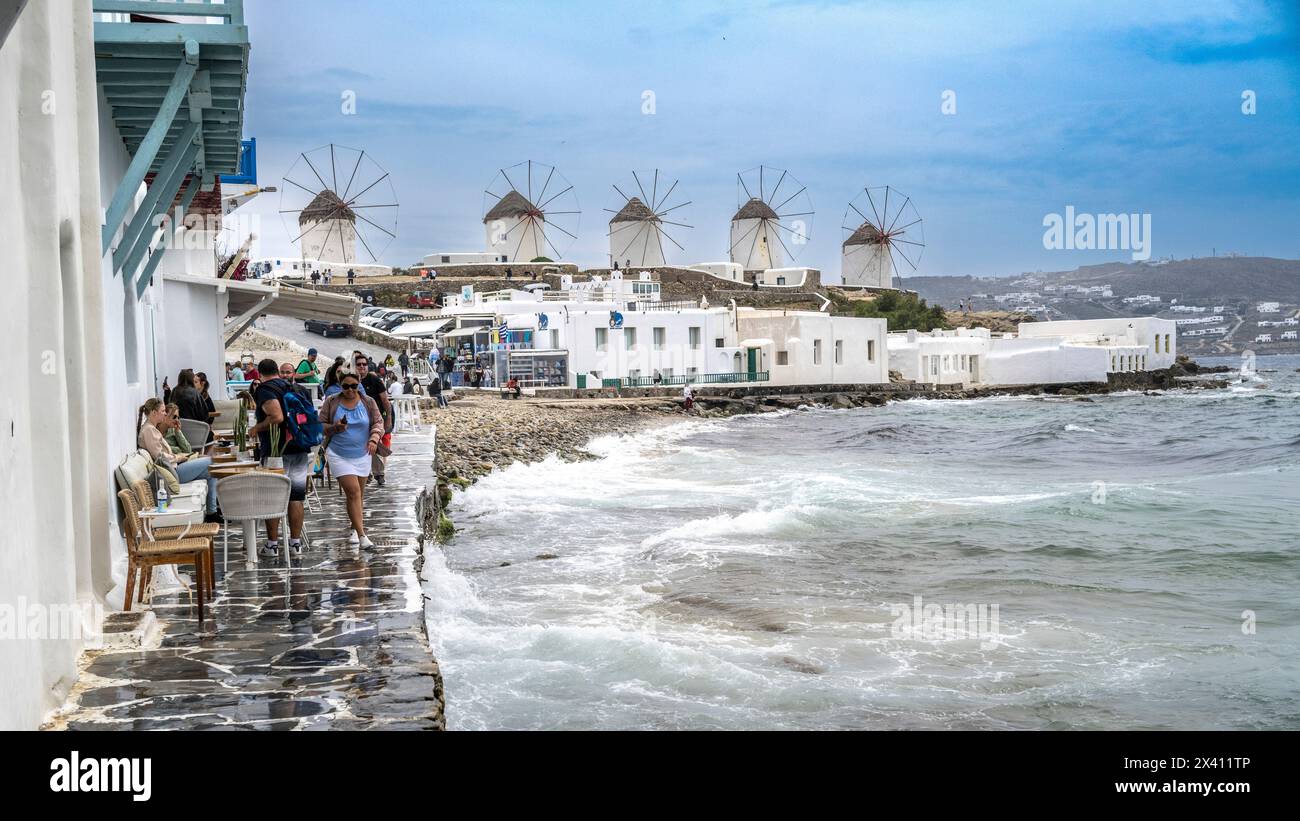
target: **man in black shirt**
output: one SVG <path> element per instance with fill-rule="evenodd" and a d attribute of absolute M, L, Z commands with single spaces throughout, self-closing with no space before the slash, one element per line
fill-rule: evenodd
<path fill-rule="evenodd" d="M 259 383 L 254 394 L 256 424 L 247 432 L 258 436 L 260 454 L 264 465 L 271 452 L 271 425 L 284 425 L 285 419 L 282 398 L 286 392 L 293 390 L 291 383 L 279 377 L 279 365 L 271 358 L 258 362 Z M 291 480 L 291 489 L 288 516 L 290 532 L 288 549 L 293 556 L 301 555 L 307 473 L 310 465 L 310 450 L 304 450 L 293 442 L 284 442 L 283 434 L 288 432 L 281 428 L 283 448 L 282 458 L 285 475 Z M 278 536 L 279 520 L 266 520 L 268 542 L 258 549 L 258 555 L 274 559 L 280 555 Z"/>
<path fill-rule="evenodd" d="M 393 424 L 393 409 L 383 382 L 377 375 L 371 372 L 368 357 L 358 355 L 354 360 L 355 371 L 365 393 L 377 403 L 385 419 L 385 435 L 392 431 Z M 384 457 L 377 453 L 372 456 L 372 473 L 377 484 L 382 487 L 385 482 L 386 462 Z"/>

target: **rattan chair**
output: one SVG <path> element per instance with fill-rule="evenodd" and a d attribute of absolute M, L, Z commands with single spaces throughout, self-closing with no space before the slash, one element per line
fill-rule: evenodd
<path fill-rule="evenodd" d="M 220 525 L 215 523 L 197 523 L 186 525 L 153 527 L 151 531 L 156 539 L 206 538 L 209 546 L 207 581 L 208 579 L 210 597 L 215 598 L 215 574 L 214 569 L 215 537 L 220 531 Z M 147 480 L 139 480 L 131 486 L 142 510 L 154 509 L 157 503 L 151 486 Z"/>
<path fill-rule="evenodd" d="M 195 568 L 195 583 L 192 589 L 196 597 L 200 627 L 205 621 L 204 592 L 208 587 L 207 570 L 211 563 L 209 540 L 201 538 L 169 539 L 150 539 L 146 536 L 139 515 L 141 507 L 133 490 L 122 490 L 117 494 L 123 510 L 123 529 L 128 548 L 128 567 L 124 606 L 125 612 L 131 609 L 137 571 L 141 574 L 138 597 L 141 602 L 152 575 L 152 568 L 157 565 L 170 564 L 193 564 Z"/>
<path fill-rule="evenodd" d="M 228 529 L 234 521 L 245 524 L 245 538 L 246 561 L 256 561 L 257 521 L 276 519 L 282 520 L 285 539 L 284 559 L 287 567 L 289 563 L 288 538 L 288 507 L 292 481 L 285 475 L 261 471 L 251 471 L 221 479 L 217 482 L 217 493 L 225 524 L 223 528 L 223 573 L 228 560 Z"/>

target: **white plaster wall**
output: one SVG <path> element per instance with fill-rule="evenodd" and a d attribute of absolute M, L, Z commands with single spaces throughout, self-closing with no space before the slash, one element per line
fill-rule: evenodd
<path fill-rule="evenodd" d="M 1019 327 L 1019 335 L 1025 337 L 1061 336 L 1072 342 L 1086 342 L 1123 345 L 1130 344 L 1147 347 L 1147 369 L 1158 369 L 1170 367 L 1174 363 L 1177 353 L 1177 325 L 1173 320 L 1150 317 L 1123 318 L 1088 320 L 1075 320 L 1023 323 Z M 1160 351 L 1156 350 L 1156 336 L 1160 336 Z M 1167 350 L 1165 344 L 1166 336 L 1168 340 Z"/>
<path fill-rule="evenodd" d="M 899 372 L 904 378 L 924 383 L 949 384 L 979 384 L 987 381 L 983 366 L 991 347 L 991 341 L 987 334 L 932 336 L 924 333 L 908 332 L 888 334 L 889 368 Z M 934 357 L 938 357 L 939 371 L 937 377 L 929 365 Z M 978 365 L 972 367 L 971 356 L 978 357 Z M 948 359 L 945 367 L 944 356 Z M 963 355 L 966 359 L 963 368 Z"/>
<path fill-rule="evenodd" d="M 1103 347 L 1068 345 L 1062 337 L 1020 338 L 996 338 L 991 341 L 990 351 L 981 364 L 981 382 L 992 385 L 1041 384 L 1072 382 L 1106 382 L 1110 355 Z"/>
<path fill-rule="evenodd" d="M 652 377 L 657 369 L 662 373 L 671 368 L 672 375 L 686 375 L 689 368 L 696 368 L 698 374 L 715 373 L 725 357 L 728 364 L 735 351 L 735 332 L 730 326 L 730 311 L 708 309 L 704 310 L 634 312 L 622 311 L 624 320 L 622 329 L 609 328 L 609 310 L 570 310 L 566 319 L 563 314 L 549 316 L 552 328 L 562 328 L 561 344 L 570 351 L 571 384 L 573 374 L 598 372 L 601 378 L 624 378 L 636 369 L 641 377 Z M 607 345 L 604 351 L 596 349 L 596 328 L 605 329 Z M 690 327 L 700 328 L 699 348 L 690 348 Z M 654 343 L 654 330 L 657 326 L 664 329 L 664 345 L 658 349 Z M 627 348 L 628 329 L 635 329 L 636 343 L 632 349 Z M 724 349 L 714 348 L 717 337 L 725 340 Z M 724 372 L 733 370 L 729 363 Z"/>
<path fill-rule="evenodd" d="M 766 221 L 754 219 L 733 220 L 730 225 L 730 234 L 729 247 L 731 260 L 742 265 L 744 270 L 758 270 L 781 267 L 785 264 L 784 254 L 777 236 L 778 230 L 772 221 Z"/>
<path fill-rule="evenodd" d="M 805 267 L 786 267 L 766 269 L 759 273 L 758 277 L 761 286 L 774 287 L 801 287 L 806 283 L 809 269 Z"/>
<path fill-rule="evenodd" d="M 424 256 L 421 263 L 422 267 L 436 268 L 441 265 L 490 264 L 500 262 L 502 254 L 487 252 L 455 252 L 439 253 L 435 252 Z M 444 262 L 443 257 L 448 258 Z"/>
<path fill-rule="evenodd" d="M 700 271 L 725 280 L 743 283 L 744 279 L 743 275 L 744 267 L 737 262 L 704 262 L 690 265 L 690 269 Z"/>
<path fill-rule="evenodd" d="M 18 383 L 0 394 L 0 534 L 0 604 L 75 607 L 101 601 L 112 582 L 109 560 L 107 462 L 101 449 L 105 436 L 106 382 L 97 358 L 105 340 L 100 285 L 97 275 L 100 241 L 98 137 L 90 6 L 84 3 L 28 3 L 0 51 L 0 212 L 3 216 L 10 375 Z M 42 640 L 0 639 L 0 729 L 33 729 L 62 700 L 75 678 L 81 639 L 67 636 Z"/>
<path fill-rule="evenodd" d="M 769 371 L 771 383 L 781 385 L 814 384 L 882 384 L 888 382 L 888 355 L 886 341 L 886 321 L 882 319 L 838 316 L 815 312 L 758 311 L 742 309 L 738 312 L 739 342 L 749 339 L 772 339 L 772 344 L 762 346 L 762 358 L 758 369 Z M 835 363 L 835 340 L 843 340 L 843 362 Z M 816 361 L 814 340 L 822 340 L 820 364 Z M 779 351 L 787 351 L 787 365 L 777 365 Z"/>

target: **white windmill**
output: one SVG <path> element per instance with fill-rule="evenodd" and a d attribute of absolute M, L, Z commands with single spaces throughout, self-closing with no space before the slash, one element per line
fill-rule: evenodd
<path fill-rule="evenodd" d="M 902 277 L 900 261 L 906 264 L 910 273 L 915 270 L 925 246 L 922 220 L 910 198 L 889 186 L 865 188 L 850 202 L 842 223 L 842 230 L 846 236 L 842 244 L 842 281 L 847 286 L 882 288 L 893 288 L 895 276 Z"/>
<path fill-rule="evenodd" d="M 740 264 L 744 270 L 761 270 L 784 267 L 793 261 L 808 242 L 813 214 L 813 208 L 805 187 L 786 171 L 760 166 L 737 174 L 738 209 L 731 220 L 729 253 L 731 261 Z"/>
<path fill-rule="evenodd" d="M 488 252 L 511 262 L 528 262 L 560 259 L 576 237 L 580 215 L 574 188 L 554 167 L 533 161 L 526 161 L 500 170 L 485 192 L 485 212 L 483 218 Z"/>
<path fill-rule="evenodd" d="M 690 204 L 689 200 L 669 207 L 669 201 L 678 184 L 677 179 L 667 186 L 663 195 L 659 195 L 658 168 L 647 177 L 652 189 L 647 193 L 638 173 L 632 173 L 641 197 L 627 195 L 616 185 L 612 186 L 623 200 L 623 206 L 616 211 L 605 209 L 614 213 L 609 223 L 610 257 L 612 266 L 621 264 L 625 267 L 653 267 L 666 265 L 663 240 L 666 239 L 680 250 L 685 250 L 665 229 L 665 224 L 687 228 L 692 226 L 664 218 L 670 213 Z"/>
<path fill-rule="evenodd" d="M 300 154 L 283 178 L 279 211 L 294 242 L 300 245 L 302 259 L 331 263 L 356 263 L 365 260 L 376 263 L 396 236 L 398 206 L 390 175 L 364 150 L 330 144 Z"/>

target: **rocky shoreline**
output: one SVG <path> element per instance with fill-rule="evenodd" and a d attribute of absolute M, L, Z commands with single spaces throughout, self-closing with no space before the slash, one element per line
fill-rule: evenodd
<path fill-rule="evenodd" d="M 682 398 L 675 392 L 666 395 L 610 398 L 502 400 L 496 392 L 461 391 L 446 409 L 425 408 L 424 422 L 437 424 L 437 480 L 440 504 L 445 508 L 454 489 L 463 489 L 495 469 L 515 462 L 534 463 L 553 455 L 572 461 L 596 458 L 586 447 L 593 438 L 612 433 L 630 433 L 691 418 L 722 418 L 740 414 L 767 413 L 812 406 L 841 409 L 877 406 L 913 398 L 942 399 L 973 399 L 1015 395 L 1065 396 L 1088 402 L 1090 396 L 1117 392 L 1222 388 L 1226 381 L 1202 377 L 1207 373 L 1218 373 L 1229 369 L 1202 368 L 1193 361 L 1181 359 L 1173 368 L 1150 372 L 1114 374 L 1108 383 L 1090 383 L 920 390 L 910 385 L 884 386 L 856 389 L 769 393 L 752 389 L 701 388 L 696 394 L 694 413 L 686 415 Z"/>

